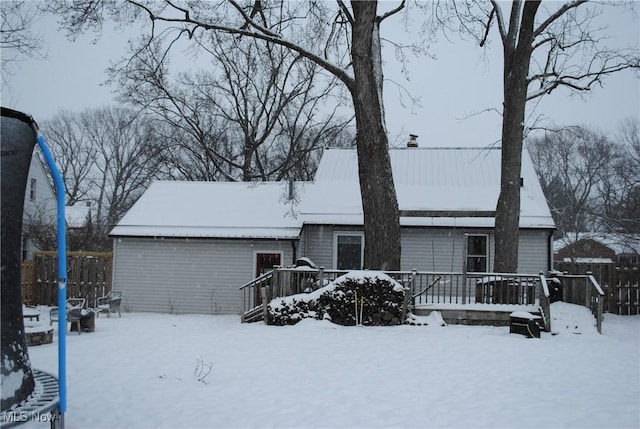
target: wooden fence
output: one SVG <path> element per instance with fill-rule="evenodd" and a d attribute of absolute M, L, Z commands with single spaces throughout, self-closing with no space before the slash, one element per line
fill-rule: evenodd
<path fill-rule="evenodd" d="M 86 299 L 86 306 L 91 307 L 96 307 L 96 299 L 105 295 L 111 290 L 112 282 L 112 253 L 67 252 L 67 297 L 81 297 Z M 28 305 L 48 305 L 53 306 L 57 305 L 58 279 L 57 252 L 34 252 L 33 260 L 22 261 L 22 290 L 24 303 Z"/>
<path fill-rule="evenodd" d="M 640 268 L 638 264 L 593 263 L 584 263 L 556 262 L 554 268 L 558 271 L 571 275 L 591 273 L 605 292 L 603 307 L 605 312 L 621 315 L 635 315 L 640 314 Z"/>

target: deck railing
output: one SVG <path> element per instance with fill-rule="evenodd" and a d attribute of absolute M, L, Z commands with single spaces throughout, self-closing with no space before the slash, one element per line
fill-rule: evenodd
<path fill-rule="evenodd" d="M 432 304 L 494 304 L 541 305 L 547 319 L 549 312 L 549 290 L 541 275 L 489 273 L 421 272 L 415 270 L 385 272 L 411 293 L 407 303 L 412 307 Z M 243 301 L 243 315 L 258 314 L 261 308 L 265 314 L 267 312 L 261 304 L 275 298 L 313 291 L 331 282 L 349 271 L 317 269 L 307 267 L 289 268 L 277 268 L 240 287 Z"/>
<path fill-rule="evenodd" d="M 410 293 L 407 302 L 412 307 L 436 304 L 454 304 L 458 305 L 479 304 L 505 304 L 537 306 L 541 312 L 545 323 L 545 330 L 551 331 L 550 304 L 550 290 L 545 275 L 489 273 L 419 272 L 415 270 L 385 272 L 404 287 Z M 250 321 L 252 315 L 266 315 L 266 307 L 261 304 L 275 298 L 313 291 L 331 282 L 349 271 L 343 270 L 328 270 L 305 267 L 285 268 L 276 267 L 271 271 L 251 281 L 240 287 L 243 303 L 243 321 Z M 592 275 L 577 275 L 559 274 L 562 284 L 562 301 L 582 305 L 590 309 L 595 318 L 598 332 L 602 333 L 603 307 L 604 292 Z"/>
<path fill-rule="evenodd" d="M 416 306 L 426 304 L 504 304 L 535 305 L 540 283 L 539 275 L 492 273 L 418 272 L 413 271 L 411 280 L 412 302 Z M 393 273 L 388 273 L 394 278 Z"/>
<path fill-rule="evenodd" d="M 600 286 L 591 273 L 584 275 L 579 275 L 559 274 L 558 276 L 562 282 L 562 299 L 564 302 L 582 305 L 589 308 L 596 319 L 596 326 L 599 333 L 602 333 L 603 305 L 605 294 Z"/>
<path fill-rule="evenodd" d="M 254 279 L 240 287 L 241 295 L 243 305 L 242 322 L 251 321 L 253 315 L 250 313 L 261 306 L 263 301 L 262 290 L 265 290 L 273 285 L 273 271 L 270 271 Z"/>
<path fill-rule="evenodd" d="M 542 272 L 539 275 L 540 282 L 541 288 L 540 286 L 538 298 L 540 311 L 542 314 L 545 330 L 547 332 L 551 332 L 551 320 L 550 313 L 551 295 L 549 287 L 546 278 Z"/>

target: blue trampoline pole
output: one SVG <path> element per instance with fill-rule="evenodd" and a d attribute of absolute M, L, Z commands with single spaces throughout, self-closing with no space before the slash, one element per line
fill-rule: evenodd
<path fill-rule="evenodd" d="M 67 404 L 66 367 L 66 306 L 67 280 L 66 235 L 65 202 L 65 188 L 61 173 L 55 163 L 53 156 L 46 143 L 44 136 L 38 132 L 37 137 L 37 142 L 45 158 L 47 164 L 52 174 L 56 188 L 57 202 L 57 233 L 58 255 L 58 310 L 59 314 L 58 323 L 58 358 L 59 405 L 59 411 L 62 422 L 61 427 L 64 427 L 64 413 L 66 412 Z"/>

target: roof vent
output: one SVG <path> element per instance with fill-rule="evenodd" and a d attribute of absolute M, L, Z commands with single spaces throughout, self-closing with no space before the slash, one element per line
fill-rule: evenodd
<path fill-rule="evenodd" d="M 418 143 L 416 139 L 417 139 L 418 135 L 410 134 L 409 139 L 409 140 L 407 143 L 407 147 L 410 148 L 416 148 L 418 147 Z"/>

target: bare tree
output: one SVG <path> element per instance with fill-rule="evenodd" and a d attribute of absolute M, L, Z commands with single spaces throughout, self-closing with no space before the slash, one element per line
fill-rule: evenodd
<path fill-rule="evenodd" d="M 316 65 L 303 61 L 289 50 L 279 46 L 266 46 L 254 39 L 226 39 L 213 32 L 214 41 L 204 48 L 212 57 L 212 71 L 184 72 L 179 74 L 174 82 L 169 82 L 168 69 L 161 45 L 157 42 L 134 48 L 133 59 L 125 59 L 120 66 L 111 69 L 112 78 L 119 83 L 121 100 L 155 113 L 168 124 L 166 138 L 176 142 L 175 149 L 169 152 L 171 170 L 180 172 L 180 178 L 203 180 L 281 180 L 286 177 L 299 178 L 293 172 L 301 173 L 306 177 L 314 171 L 303 172 L 297 167 L 300 162 L 309 166 L 308 158 L 348 125 L 351 119 L 336 120 L 336 110 L 327 114 L 318 113 L 318 107 L 328 110 L 331 93 L 335 86 L 335 80 L 324 79 Z"/>
<path fill-rule="evenodd" d="M 78 125 L 78 115 L 68 110 L 61 110 L 51 119 L 43 122 L 42 126 L 47 132 L 47 138 L 55 143 L 57 156 L 62 177 L 65 184 L 66 204 L 70 206 L 80 202 L 92 199 L 90 179 L 99 148 L 88 144 L 89 134 L 93 131 Z"/>
<path fill-rule="evenodd" d="M 30 213 L 25 213 L 25 217 L 23 221 L 23 236 L 29 239 L 38 250 L 52 250 L 57 248 L 57 231 L 55 219 L 52 216 L 50 210 L 43 206 L 38 206 Z"/>
<path fill-rule="evenodd" d="M 40 127 L 46 134 L 58 157 L 57 161 L 61 168 L 67 191 L 69 204 L 85 201 L 91 201 L 93 225 L 98 236 L 105 237 L 108 232 L 137 199 L 148 185 L 159 173 L 160 152 L 165 148 L 158 145 L 163 142 L 156 138 L 153 122 L 129 109 L 107 107 L 86 110 L 76 115 L 64 111 Z"/>
<path fill-rule="evenodd" d="M 640 233 L 640 118 L 628 118 L 620 124 L 616 141 L 618 145 L 618 155 L 615 163 L 611 163 L 610 174 L 604 176 L 598 186 L 602 201 L 602 209 L 599 214 L 602 227 L 609 231 L 636 234 Z"/>
<path fill-rule="evenodd" d="M 602 206 L 599 188 L 613 170 L 612 166 L 618 162 L 618 151 L 615 143 L 602 134 L 583 126 L 565 127 L 555 132 L 547 132 L 542 136 L 529 139 L 527 145 L 557 227 L 557 233 L 561 236 L 568 234 L 595 230 L 598 226 L 598 215 Z"/>
<path fill-rule="evenodd" d="M 503 102 L 501 187 L 496 213 L 494 270 L 498 272 L 513 272 L 517 271 L 520 204 L 520 180 L 523 139 L 525 134 L 525 116 L 527 102 L 548 94 L 559 88 L 567 88 L 573 91 L 587 91 L 602 83 L 605 76 L 624 70 L 640 68 L 640 55 L 637 48 L 608 48 L 601 28 L 597 28 L 592 24 L 600 9 L 595 5 L 590 9 L 586 0 L 578 0 L 561 3 L 546 3 L 542 8 L 539 0 L 515 0 L 509 4 L 512 10 L 506 15 L 504 9 L 508 4 L 492 0 L 488 2 L 472 1 L 462 3 L 445 3 L 450 9 L 451 14 L 435 14 L 440 17 L 455 16 L 462 29 L 476 37 L 481 47 L 486 45 L 495 26 L 502 46 L 503 58 Z"/>
<path fill-rule="evenodd" d="M 392 174 L 384 116 L 382 89 L 383 82 L 380 34 L 380 27 L 383 21 L 401 11 L 405 5 L 404 1 L 381 15 L 377 14 L 378 5 L 376 1 L 354 1 L 349 4 L 339 0 L 333 10 L 324 2 L 301 3 L 280 1 L 266 2 L 256 0 L 245 6 L 234 0 L 210 2 L 191 2 L 183 3 L 130 0 L 126 3 L 134 8 L 126 10 L 121 4 L 108 8 L 109 3 L 96 0 L 80 0 L 70 4 L 62 2 L 57 3 L 65 12 L 65 22 L 71 31 L 80 31 L 103 21 L 106 7 L 117 19 L 126 20 L 137 14 L 144 14 L 152 24 L 152 38 L 165 36 L 184 37 L 206 43 L 201 39 L 212 31 L 238 38 L 254 38 L 268 44 L 282 46 L 322 68 L 343 83 L 350 95 L 356 117 L 356 144 L 358 156 L 359 178 L 364 216 L 365 254 L 365 268 L 394 270 L 400 268 L 400 228 L 398 207 Z"/>
<path fill-rule="evenodd" d="M 44 45 L 42 36 L 33 31 L 33 26 L 38 17 L 39 12 L 38 5 L 34 2 L 19 0 L 4 0 L 0 2 L 0 9 L 2 22 L 0 26 L 0 49 L 2 52 L 1 67 L 2 79 L 3 84 L 7 79 L 7 75 L 14 73 L 11 69 L 11 64 L 23 58 L 45 57 Z"/>

